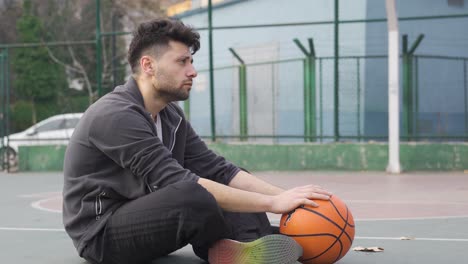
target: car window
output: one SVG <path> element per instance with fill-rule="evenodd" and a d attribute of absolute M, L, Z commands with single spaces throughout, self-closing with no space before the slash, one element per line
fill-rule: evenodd
<path fill-rule="evenodd" d="M 70 118 L 65 120 L 65 129 L 74 129 L 76 126 L 79 120 L 79 118 Z"/>
<path fill-rule="evenodd" d="M 44 124 L 39 126 L 35 129 L 37 133 L 38 132 L 43 132 L 55 130 L 62 129 L 64 120 L 62 119 L 58 120 L 55 120 L 45 123 Z"/>

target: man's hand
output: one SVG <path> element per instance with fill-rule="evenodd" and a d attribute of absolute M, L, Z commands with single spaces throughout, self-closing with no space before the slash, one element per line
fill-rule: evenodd
<path fill-rule="evenodd" d="M 210 192 L 214 197 L 221 208 L 227 211 L 236 212 L 261 212 L 286 213 L 304 204 L 305 205 L 317 206 L 317 204 L 310 199 L 328 200 L 332 194 L 318 186 L 310 185 L 294 188 L 275 195 L 271 195 L 253 192 L 230 187 L 204 178 L 199 178 L 198 183 Z"/>
<path fill-rule="evenodd" d="M 293 188 L 272 197 L 271 201 L 271 207 L 269 210 L 270 212 L 280 214 L 289 212 L 302 205 L 309 205 L 314 207 L 318 207 L 317 203 L 310 199 L 329 200 L 332 194 L 318 186 L 314 185 L 308 185 L 304 186 Z"/>

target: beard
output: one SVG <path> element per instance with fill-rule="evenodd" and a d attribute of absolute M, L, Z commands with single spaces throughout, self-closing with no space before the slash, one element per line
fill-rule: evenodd
<path fill-rule="evenodd" d="M 188 99 L 189 97 L 189 92 L 183 89 L 174 88 L 174 86 L 161 86 L 158 91 L 158 95 L 166 101 L 168 102 L 177 101 L 183 101 Z"/>
<path fill-rule="evenodd" d="M 189 99 L 189 91 L 178 85 L 176 81 L 168 76 L 163 70 L 159 70 L 156 75 L 157 80 L 156 91 L 158 96 L 167 102 L 178 101 L 183 101 Z"/>

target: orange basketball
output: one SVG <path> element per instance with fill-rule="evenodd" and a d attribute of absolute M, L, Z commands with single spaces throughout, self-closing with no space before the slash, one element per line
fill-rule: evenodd
<path fill-rule="evenodd" d="M 301 263 L 312 264 L 327 264 L 334 263 L 343 257 L 349 250 L 353 241 L 355 233 L 354 219 L 346 204 L 335 195 L 333 195 L 330 200 L 326 201 L 322 200 L 314 200 L 320 207 L 302 206 L 287 214 L 283 214 L 280 223 L 280 233 L 291 237 L 303 247 L 303 255 L 300 259 Z"/>

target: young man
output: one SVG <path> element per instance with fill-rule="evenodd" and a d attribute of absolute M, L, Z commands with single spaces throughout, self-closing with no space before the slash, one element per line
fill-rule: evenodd
<path fill-rule="evenodd" d="M 197 75 L 192 63 L 192 56 L 199 48 L 199 34 L 179 21 L 164 19 L 144 23 L 139 26 L 130 45 L 128 57 L 133 73 L 129 81 L 93 104 L 84 114 L 75 130 L 66 152 L 64 167 L 63 214 L 64 225 L 80 256 L 94 263 L 145 263 L 190 244 L 198 256 L 212 263 L 293 263 L 300 257 L 302 250 L 292 239 L 282 235 L 271 235 L 272 231 L 265 212 L 286 213 L 303 204 L 316 206 L 312 199 L 329 199 L 331 193 L 316 186 L 311 185 L 285 190 L 267 183 L 240 169 L 208 149 L 185 119 L 182 110 L 173 102 L 187 99 L 194 79 Z"/>

